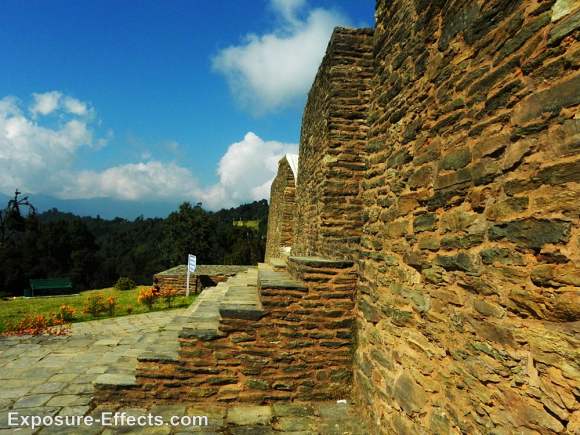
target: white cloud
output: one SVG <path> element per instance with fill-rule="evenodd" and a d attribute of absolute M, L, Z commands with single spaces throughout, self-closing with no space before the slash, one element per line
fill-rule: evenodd
<path fill-rule="evenodd" d="M 63 101 L 63 105 L 67 112 L 76 115 L 82 116 L 87 115 L 89 110 L 87 104 L 76 99 L 71 97 L 66 97 Z"/>
<path fill-rule="evenodd" d="M 57 111 L 61 111 L 72 115 L 81 116 L 85 116 L 90 114 L 90 109 L 87 103 L 85 103 L 75 98 L 64 95 L 58 91 L 49 91 L 51 92 L 39 93 L 33 93 L 33 102 L 29 108 L 31 114 L 35 117 L 38 115 L 48 115 Z"/>
<path fill-rule="evenodd" d="M 71 164 L 78 149 L 93 142 L 92 134 L 85 120 L 69 117 L 61 120 L 58 126 L 51 128 L 39 124 L 33 117 L 29 117 L 21 110 L 18 100 L 12 97 L 7 97 L 0 100 L 0 174 L 0 192 L 13 192 L 16 187 L 22 190 L 33 193 L 38 191 L 40 187 L 50 188 L 60 183 L 55 178 L 54 171 L 67 166 Z M 48 114 L 59 110 L 54 107 L 53 93 L 51 97 L 46 97 L 47 94 L 35 94 L 35 113 Z"/>
<path fill-rule="evenodd" d="M 279 160 L 285 153 L 297 153 L 298 144 L 289 144 L 276 141 L 265 141 L 252 132 L 248 132 L 242 141 L 231 144 L 219 162 L 218 169 L 219 183 L 204 191 L 202 196 L 203 200 L 210 208 L 231 207 L 245 201 L 268 199 L 270 186 L 272 181 L 276 174 Z"/>
<path fill-rule="evenodd" d="M 242 104 L 256 113 L 263 113 L 290 104 L 306 94 L 311 85 L 333 30 L 335 26 L 348 24 L 348 20 L 337 12 L 325 9 L 312 9 L 307 13 L 305 18 L 301 18 L 298 13 L 305 4 L 305 0 L 272 0 L 272 7 L 281 21 L 280 27 L 272 32 L 261 35 L 249 34 L 241 45 L 231 46 L 220 51 L 212 60 L 214 69 L 225 76 L 232 91 Z"/>
<path fill-rule="evenodd" d="M 190 171 L 173 163 L 163 163 L 156 160 L 144 163 L 132 163 L 112 167 L 100 172 L 94 171 L 84 171 L 69 174 L 69 179 L 59 196 L 63 198 L 94 198 L 107 197 L 126 200 L 180 199 L 191 199 L 199 196 L 199 188 Z"/>
<path fill-rule="evenodd" d="M 39 114 L 42 115 L 47 115 L 53 112 L 58 108 L 60 100 L 62 96 L 61 92 L 53 91 L 40 94 L 35 93 L 33 94 L 34 102 L 30 109 L 31 113 L 35 115 Z"/>
<path fill-rule="evenodd" d="M 274 11 L 280 15 L 286 22 L 294 24 L 298 23 L 298 11 L 304 7 L 306 3 L 306 0 L 271 0 L 271 5 Z"/>
<path fill-rule="evenodd" d="M 41 193 L 65 199 L 109 198 L 146 201 L 164 199 L 196 202 L 201 200 L 210 209 L 235 206 L 244 202 L 268 198 L 271 183 L 276 173 L 279 159 L 286 153 L 296 153 L 299 145 L 265 140 L 249 131 L 241 141 L 231 144 L 220 160 L 217 169 L 219 180 L 216 184 L 208 187 L 200 186 L 190 170 L 174 162 L 164 162 L 152 159 L 151 153 L 141 154 L 141 162 L 120 164 L 101 170 L 80 170 L 73 168 L 78 151 L 83 147 L 91 147 L 95 153 L 106 138 L 95 139 L 92 130 L 92 117 L 83 117 L 84 111 L 66 106 L 67 97 L 58 92 L 60 102 L 50 110 L 48 105 L 28 115 L 21 109 L 19 100 L 10 96 L 0 100 L 0 192 L 11 194 L 17 188 L 27 193 Z M 55 113 L 58 124 L 50 127 L 41 122 L 44 118 L 37 118 L 33 113 Z M 168 150 L 178 150 L 183 147 L 176 142 L 166 142 Z M 76 108 L 84 107 L 91 111 L 85 103 L 75 100 Z M 35 104 L 42 99 L 35 96 Z M 113 136 L 109 130 L 107 137 Z"/>
<path fill-rule="evenodd" d="M 205 188 L 199 185 L 190 170 L 176 164 L 154 161 L 127 164 L 115 166 L 102 171 L 90 171 L 70 172 L 60 176 L 65 176 L 64 187 L 58 195 L 63 198 L 93 198 L 108 197 L 127 200 L 152 200 L 165 199 L 197 201 L 201 200 L 209 209 L 218 209 L 224 207 L 232 207 L 244 202 L 269 198 L 270 185 L 276 173 L 279 159 L 286 153 L 296 153 L 298 145 L 294 144 L 287 144 L 275 141 L 265 141 L 252 132 L 248 132 L 242 141 L 231 144 L 219 162 L 217 170 L 220 182 Z"/>

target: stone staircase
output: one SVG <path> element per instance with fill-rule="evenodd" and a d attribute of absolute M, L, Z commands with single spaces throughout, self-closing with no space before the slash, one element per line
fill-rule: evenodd
<path fill-rule="evenodd" d="M 136 370 L 130 375 L 102 377 L 97 382 L 95 403 L 119 402 L 139 406 L 150 403 L 229 402 L 273 403 L 277 401 L 342 399 L 349 396 L 351 381 L 354 274 L 352 263 L 305 257 L 291 257 L 269 264 L 261 264 L 203 291 L 188 310 L 177 316 L 139 356 Z"/>
<path fill-rule="evenodd" d="M 257 285 L 258 273 L 257 268 L 252 268 L 233 277 L 213 288 L 204 290 L 192 308 L 192 312 L 182 326 L 179 338 L 197 338 L 205 340 L 210 340 L 224 335 L 220 328 L 220 319 L 225 318 L 258 319 L 264 314 L 258 293 Z"/>
<path fill-rule="evenodd" d="M 179 354 L 181 347 L 179 338 L 190 338 L 194 337 L 203 340 L 212 340 L 224 335 L 220 330 L 220 321 L 222 317 L 259 318 L 263 313 L 257 290 L 257 282 L 258 272 L 257 268 L 251 268 L 246 271 L 239 273 L 214 287 L 208 288 L 202 291 L 193 304 L 188 307 L 186 311 L 176 317 L 160 331 L 156 338 L 137 357 L 137 363 L 179 363 Z M 137 376 L 138 368 L 132 366 L 130 370 L 126 369 L 119 373 L 107 373 L 100 376 L 95 382 L 95 388 L 102 391 L 125 389 L 133 389 L 138 387 Z"/>

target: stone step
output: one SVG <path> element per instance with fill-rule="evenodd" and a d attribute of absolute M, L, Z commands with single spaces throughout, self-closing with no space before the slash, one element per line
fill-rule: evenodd
<path fill-rule="evenodd" d="M 232 277 L 213 288 L 205 289 L 200 295 L 191 315 L 179 334 L 180 338 L 190 338 L 194 337 L 209 341 L 224 335 L 219 329 L 221 317 L 246 318 L 250 319 L 259 318 L 263 315 L 261 304 L 258 297 L 257 286 L 257 280 L 258 272 L 256 268 L 251 268 Z"/>
<path fill-rule="evenodd" d="M 222 318 L 236 318 L 250 320 L 257 320 L 265 315 L 259 296 L 257 286 L 257 280 L 250 285 L 232 285 L 227 291 L 225 296 L 220 305 L 219 311 Z"/>
<path fill-rule="evenodd" d="M 280 289 L 297 291 L 302 292 L 307 292 L 308 290 L 302 281 L 297 280 L 292 277 L 287 270 L 275 270 L 271 265 L 262 263 L 258 267 L 258 289 Z"/>
<path fill-rule="evenodd" d="M 274 271 L 283 271 L 287 270 L 287 265 L 286 258 L 274 258 L 269 261 L 269 263 Z"/>
<path fill-rule="evenodd" d="M 178 362 L 180 346 L 179 337 L 187 338 L 194 337 L 206 340 L 210 340 L 223 335 L 219 328 L 221 318 L 220 309 L 226 297 L 231 299 L 233 303 L 224 305 L 224 313 L 240 311 L 245 316 L 257 316 L 256 312 L 262 308 L 257 297 L 257 269 L 254 268 L 245 272 L 241 272 L 216 286 L 204 289 L 190 306 L 182 314 L 178 315 L 160 331 L 156 338 L 136 359 L 140 362 L 152 362 L 167 363 Z M 133 369 L 119 373 L 101 375 L 95 383 L 97 388 L 110 389 L 121 389 L 137 387 L 135 372 L 135 366 Z"/>

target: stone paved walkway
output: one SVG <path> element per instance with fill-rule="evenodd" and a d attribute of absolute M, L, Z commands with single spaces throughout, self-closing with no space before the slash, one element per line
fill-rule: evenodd
<path fill-rule="evenodd" d="M 7 414 L 9 410 L 25 410 L 31 415 L 54 414 L 83 414 L 88 411 L 93 389 L 93 381 L 103 373 L 133 375 L 137 356 L 162 337 L 166 337 L 172 342 L 176 342 L 177 332 L 172 330 L 171 326 L 175 318 L 187 310 L 179 309 L 73 324 L 71 336 L 59 337 L 44 336 L 38 337 L 0 337 L 0 432 L 8 427 Z"/>

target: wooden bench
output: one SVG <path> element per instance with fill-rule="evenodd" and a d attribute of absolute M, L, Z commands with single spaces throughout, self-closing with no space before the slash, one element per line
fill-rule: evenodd
<path fill-rule="evenodd" d="M 68 278 L 51 278 L 47 279 L 30 279 L 30 290 L 25 290 L 24 296 L 41 296 L 54 295 L 69 294 L 74 292 L 73 286 L 71 280 Z"/>

